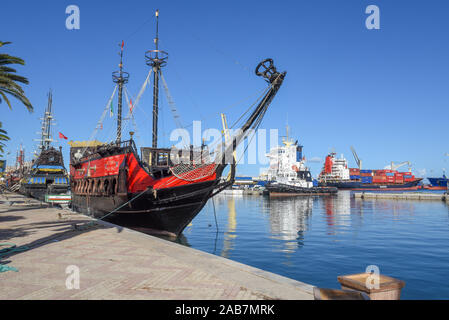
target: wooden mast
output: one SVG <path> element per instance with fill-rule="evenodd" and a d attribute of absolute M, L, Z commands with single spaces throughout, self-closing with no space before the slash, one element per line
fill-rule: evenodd
<path fill-rule="evenodd" d="M 121 142 L 122 114 L 122 103 L 123 97 L 122 99 L 123 88 L 124 84 L 128 82 L 129 77 L 128 73 L 123 71 L 123 52 L 124 42 L 122 41 L 120 54 L 120 58 L 119 71 L 113 72 L 113 82 L 117 83 L 118 85 L 118 97 L 117 120 L 117 132 L 116 141 L 118 144 Z"/>
<path fill-rule="evenodd" d="M 159 50 L 158 41 L 159 41 L 158 34 L 158 24 L 159 10 L 156 10 L 155 17 L 156 15 L 156 36 L 154 39 L 155 46 L 155 50 L 151 50 L 147 51 L 145 55 L 147 60 L 146 63 L 153 68 L 153 117 L 152 140 L 152 147 L 157 149 L 158 137 L 158 113 L 159 91 L 159 81 L 160 71 L 161 67 L 165 66 L 168 55 L 166 52 Z"/>

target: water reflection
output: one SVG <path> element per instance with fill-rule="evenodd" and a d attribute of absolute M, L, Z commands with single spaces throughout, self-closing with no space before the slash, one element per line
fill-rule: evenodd
<path fill-rule="evenodd" d="M 293 252 L 304 245 L 304 233 L 308 229 L 313 207 L 313 197 L 303 196 L 305 197 L 273 198 L 266 198 L 264 203 L 267 209 L 268 209 L 271 239 L 283 240 L 284 251 L 289 252 Z"/>
<path fill-rule="evenodd" d="M 368 210 L 371 212 L 378 212 L 384 214 L 389 214 L 395 216 L 414 215 L 416 202 L 417 204 L 420 201 L 408 200 L 374 199 L 366 199 L 354 198 L 353 200 L 358 208 L 362 210 Z"/>
<path fill-rule="evenodd" d="M 449 244 L 448 227 L 449 222 L 448 207 L 444 202 L 379 199 L 357 199 L 348 191 L 343 191 L 334 196 L 275 198 L 256 196 L 219 195 L 214 197 L 218 223 L 218 233 L 215 227 L 213 206 L 211 202 L 195 219 L 185 233 L 192 247 L 295 279 L 324 287 L 335 287 L 337 275 L 362 272 L 367 265 L 374 264 L 394 275 L 398 275 L 408 284 L 403 296 L 408 298 L 449 297 L 449 288 L 441 285 L 447 277 L 446 271 L 449 267 L 449 256 L 446 249 Z"/>
<path fill-rule="evenodd" d="M 325 216 L 325 220 L 327 228 L 327 235 L 335 235 L 342 231 L 347 227 L 351 226 L 351 194 L 348 192 L 339 192 L 338 196 L 333 196 L 323 197 L 321 202 L 323 206 L 323 212 Z"/>
<path fill-rule="evenodd" d="M 228 216 L 227 231 L 224 233 L 223 248 L 221 252 L 221 256 L 227 258 L 229 257 L 229 252 L 232 251 L 234 245 L 234 241 L 237 236 L 235 232 L 236 231 L 237 221 L 236 216 L 235 199 L 236 198 L 232 197 L 227 199 Z"/>

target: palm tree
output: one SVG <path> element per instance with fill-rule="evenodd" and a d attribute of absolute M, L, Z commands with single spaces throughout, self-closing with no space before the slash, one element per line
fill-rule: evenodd
<path fill-rule="evenodd" d="M 0 121 L 0 155 L 2 155 L 4 151 L 3 148 L 6 145 L 1 141 L 8 141 L 9 139 L 9 138 L 6 131 L 2 129 L 2 124 Z"/>
<path fill-rule="evenodd" d="M 25 95 L 23 90 L 18 83 L 28 84 L 29 83 L 28 79 L 22 76 L 17 75 L 15 69 L 9 66 L 15 64 L 24 65 L 25 63 L 23 59 L 5 54 L 0 52 L 0 104 L 3 100 L 6 102 L 10 109 L 12 109 L 11 104 L 7 96 L 7 94 L 12 96 L 22 102 L 28 110 L 29 112 L 33 112 L 33 107 L 28 99 Z M 7 132 L 2 128 L 2 124 L 0 121 L 0 155 L 4 154 L 3 153 L 3 147 L 6 145 L 1 141 L 8 141 L 9 137 L 7 136 Z M 11 43 L 9 42 L 4 42 L 0 41 L 0 47 L 6 45 Z"/>
<path fill-rule="evenodd" d="M 15 69 L 9 66 L 10 65 L 17 64 L 24 65 L 25 63 L 23 59 L 5 54 L 0 52 L 0 104 L 3 100 L 6 102 L 10 109 L 12 109 L 11 104 L 6 94 L 10 95 L 22 102 L 28 110 L 28 111 L 32 112 L 33 108 L 30 102 L 27 97 L 26 97 L 22 88 L 18 83 L 28 84 L 29 83 L 28 79 L 22 76 L 17 75 Z M 0 47 L 6 45 L 11 43 L 9 42 L 4 42 L 0 41 Z"/>

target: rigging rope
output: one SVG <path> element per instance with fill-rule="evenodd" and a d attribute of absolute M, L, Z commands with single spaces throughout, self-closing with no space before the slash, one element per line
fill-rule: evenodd
<path fill-rule="evenodd" d="M 117 90 L 118 86 L 117 84 L 114 88 L 113 92 L 106 105 L 101 116 L 99 122 L 98 120 L 97 125 L 94 130 L 89 140 L 90 141 L 92 141 L 95 137 L 97 133 L 99 128 L 103 125 L 104 118 L 105 118 L 108 111 L 109 109 L 110 111 L 110 105 L 115 94 Z M 84 155 L 85 151 L 90 147 L 88 146 L 87 146 L 82 150 L 81 154 Z"/>
<path fill-rule="evenodd" d="M 140 136 L 138 130 L 138 128 L 135 122 L 134 113 L 133 114 L 134 107 L 130 102 L 128 95 L 128 91 L 126 87 L 123 88 L 125 88 L 124 92 L 125 96 L 125 99 L 127 103 L 129 108 L 128 113 L 127 120 L 129 120 L 131 121 L 138 141 L 140 142 Z M 124 130 L 126 130 L 128 126 L 129 122 L 129 121 L 125 123 Z"/>
<path fill-rule="evenodd" d="M 216 162 L 223 160 L 223 154 L 227 160 L 227 152 L 231 151 L 230 147 L 234 146 L 234 140 L 237 146 L 245 137 L 252 133 L 248 143 L 243 153 L 237 163 L 243 158 L 245 152 L 248 148 L 253 139 L 256 134 L 256 131 L 260 125 L 272 98 L 270 97 L 265 97 L 265 105 L 251 126 L 253 131 L 242 132 L 241 130 L 237 130 L 229 140 L 225 142 L 225 147 L 223 148 L 222 142 L 218 143 L 219 148 L 216 149 L 216 154 L 213 162 L 208 161 L 209 159 L 205 155 L 203 148 L 197 154 L 197 156 L 190 160 L 190 151 L 188 154 L 189 156 L 186 163 L 181 162 L 185 156 L 181 158 L 179 163 L 171 167 L 170 169 L 174 176 L 182 180 L 190 181 L 194 181 L 208 177 L 214 174 L 219 163 Z M 264 97 L 268 92 L 268 90 L 272 89 L 274 85 L 270 85 L 264 92 Z M 244 115 L 250 111 L 257 102 L 257 100 L 244 114 Z M 243 117 L 242 115 L 235 123 L 234 125 L 238 123 Z M 263 103 L 262 99 L 259 103 Z M 205 149 L 207 153 L 209 149 Z"/>
<path fill-rule="evenodd" d="M 178 114 L 176 106 L 169 91 L 167 84 L 161 70 L 161 72 L 160 73 L 164 89 L 165 93 L 167 97 L 167 100 L 170 106 L 174 119 L 175 123 L 178 128 L 182 128 L 183 127 L 181 122 L 179 114 Z"/>

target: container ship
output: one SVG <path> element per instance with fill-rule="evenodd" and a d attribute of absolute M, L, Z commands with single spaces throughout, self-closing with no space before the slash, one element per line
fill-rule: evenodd
<path fill-rule="evenodd" d="M 436 177 L 429 177 L 427 178 L 430 184 L 429 185 L 425 185 L 424 184 L 423 189 L 434 190 L 447 190 L 449 186 L 448 179 L 445 174 L 445 169 L 443 169 L 443 175 L 444 176 L 435 178 Z M 445 156 L 449 156 L 448 152 L 447 154 L 446 152 Z"/>
<path fill-rule="evenodd" d="M 428 185 L 423 186 L 424 189 L 433 190 L 444 190 L 448 189 L 448 183 L 449 179 L 447 178 L 445 174 L 444 173 L 442 177 L 435 178 L 429 177 L 427 178 L 430 184 Z"/>
<path fill-rule="evenodd" d="M 398 191 L 403 190 L 416 190 L 420 188 L 418 185 L 422 178 L 417 178 L 410 172 L 400 172 L 396 170 L 377 170 L 354 168 L 348 168 L 347 160 L 342 155 L 341 158 L 337 158 L 335 153 L 330 153 L 326 158 L 323 169 L 319 176 L 319 183 L 321 186 L 336 187 L 340 189 L 355 190 L 374 190 L 393 189 Z M 356 155 L 354 155 L 359 165 L 361 162 Z"/>

